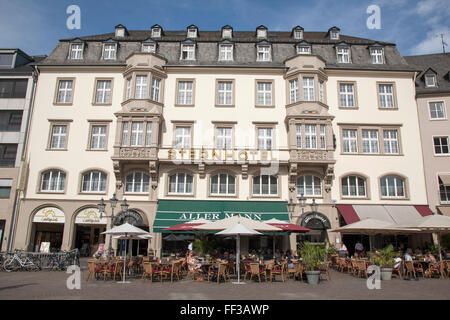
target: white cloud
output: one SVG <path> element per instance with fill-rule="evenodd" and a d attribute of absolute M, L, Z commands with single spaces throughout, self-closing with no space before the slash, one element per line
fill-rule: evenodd
<path fill-rule="evenodd" d="M 415 46 L 410 50 L 412 55 L 416 55 L 436 53 L 442 53 L 442 49 L 441 34 L 444 34 L 444 41 L 450 45 L 449 34 L 450 36 L 450 28 L 446 26 L 441 26 L 443 27 L 433 29 L 427 33 L 426 39 L 421 42 Z M 450 52 L 450 47 L 446 46 L 446 52 Z"/>

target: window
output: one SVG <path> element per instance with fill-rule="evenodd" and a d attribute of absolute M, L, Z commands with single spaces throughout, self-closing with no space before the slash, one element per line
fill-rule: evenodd
<path fill-rule="evenodd" d="M 444 184 L 440 178 L 439 179 L 439 183 L 440 201 L 443 202 L 450 202 L 450 185 L 444 185 Z"/>
<path fill-rule="evenodd" d="M 356 153 L 358 152 L 357 145 L 358 145 L 357 140 L 357 130 L 355 129 L 344 129 L 342 130 L 343 140 L 343 152 L 346 153 Z"/>
<path fill-rule="evenodd" d="M 318 147 L 317 146 L 316 125 L 309 125 L 307 124 L 303 127 L 305 127 L 305 148 L 308 149 L 315 149 Z"/>
<path fill-rule="evenodd" d="M 0 79 L 0 98 L 25 98 L 26 96 L 26 92 L 28 83 L 28 79 Z"/>
<path fill-rule="evenodd" d="M 434 75 L 425 75 L 425 83 L 426 87 L 435 87 L 436 85 L 436 76 Z"/>
<path fill-rule="evenodd" d="M 106 141 L 107 135 L 106 137 L 107 130 L 107 126 L 105 125 L 92 125 L 91 130 L 90 149 L 93 150 L 106 150 Z"/>
<path fill-rule="evenodd" d="M 58 88 L 57 95 L 56 103 L 67 104 L 71 103 L 72 101 L 73 81 L 74 80 L 59 80 L 58 84 Z"/>
<path fill-rule="evenodd" d="M 218 149 L 231 149 L 232 147 L 232 133 L 233 129 L 230 127 L 217 127 L 216 130 L 216 136 L 215 147 Z"/>
<path fill-rule="evenodd" d="M 147 122 L 146 129 L 146 147 L 150 147 L 151 146 L 152 130 L 152 124 L 151 122 Z"/>
<path fill-rule="evenodd" d="M 326 149 L 326 127 L 325 125 L 321 125 L 319 126 L 320 132 L 319 132 L 320 134 L 319 136 L 320 140 L 320 149 Z"/>
<path fill-rule="evenodd" d="M 257 61 L 270 61 L 271 59 L 271 47 L 269 46 L 257 46 Z"/>
<path fill-rule="evenodd" d="M 131 97 L 131 88 L 132 78 L 130 77 L 131 78 L 127 78 L 126 83 L 126 100 L 130 99 Z"/>
<path fill-rule="evenodd" d="M 14 58 L 14 54 L 9 54 L 1 53 L 0 56 L 0 68 L 10 68 L 12 67 L 12 63 Z"/>
<path fill-rule="evenodd" d="M 341 83 L 340 85 L 339 83 L 340 99 L 340 107 L 356 107 L 355 101 L 354 88 L 354 84 L 345 83 Z"/>
<path fill-rule="evenodd" d="M 370 52 L 371 58 L 373 64 L 383 64 L 383 49 L 381 48 L 373 48 L 369 50 L 371 51 Z"/>
<path fill-rule="evenodd" d="M 228 28 L 226 28 L 222 30 L 222 38 L 232 38 L 232 29 Z"/>
<path fill-rule="evenodd" d="M 152 78 L 151 98 L 154 101 L 158 102 L 159 100 L 160 90 L 160 86 L 161 80 L 157 78 Z"/>
<path fill-rule="evenodd" d="M 218 81 L 218 97 L 217 104 L 220 105 L 232 105 L 233 103 L 233 82 L 231 81 Z"/>
<path fill-rule="evenodd" d="M 82 192 L 105 192 L 106 190 L 106 183 L 107 175 L 104 173 L 100 171 L 91 171 L 84 174 L 83 173 L 82 182 Z"/>
<path fill-rule="evenodd" d="M 159 28 L 152 28 L 152 37 L 161 37 L 161 29 Z"/>
<path fill-rule="evenodd" d="M 445 119 L 446 117 L 444 109 L 444 104 L 441 100 L 440 102 L 431 102 L 429 103 L 430 117 L 432 119 Z"/>
<path fill-rule="evenodd" d="M 380 179 L 381 191 L 381 192 L 382 197 L 395 198 L 403 198 L 405 197 L 405 193 L 404 180 L 401 178 L 394 176 L 387 176 Z"/>
<path fill-rule="evenodd" d="M 178 95 L 177 104 L 182 105 L 192 105 L 193 103 L 193 81 L 179 81 L 178 84 Z"/>
<path fill-rule="evenodd" d="M 294 79 L 289 81 L 290 87 L 290 103 L 293 103 L 298 101 L 299 100 L 298 79 Z"/>
<path fill-rule="evenodd" d="M 233 59 L 233 45 L 229 44 L 225 45 L 223 44 L 219 46 L 219 60 L 222 61 L 232 61 Z"/>
<path fill-rule="evenodd" d="M 363 153 L 372 153 L 374 154 L 379 153 L 378 144 L 378 130 L 367 130 L 363 129 L 362 132 L 362 141 Z"/>
<path fill-rule="evenodd" d="M 156 51 L 156 44 L 152 43 L 143 43 L 142 46 L 141 51 L 144 53 L 155 53 Z"/>
<path fill-rule="evenodd" d="M 188 30 L 187 37 L 190 38 L 196 38 L 197 36 L 197 29 L 193 28 L 189 29 Z"/>
<path fill-rule="evenodd" d="M 294 38 L 297 39 L 302 39 L 303 37 L 303 31 L 299 29 L 295 29 L 297 30 L 294 30 Z"/>
<path fill-rule="evenodd" d="M 273 128 L 258 128 L 257 130 L 258 138 L 257 136 L 258 142 L 258 149 L 263 150 L 271 150 L 273 146 Z"/>
<path fill-rule="evenodd" d="M 319 101 L 323 103 L 325 103 L 324 92 L 324 83 L 325 82 L 321 81 L 319 83 Z"/>
<path fill-rule="evenodd" d="M 333 40 L 338 40 L 339 38 L 339 32 L 335 30 L 333 31 L 331 31 L 330 34 L 330 38 Z"/>
<path fill-rule="evenodd" d="M 70 57 L 70 59 L 83 59 L 83 49 L 84 45 L 81 43 L 77 43 L 75 44 L 71 44 Z"/>
<path fill-rule="evenodd" d="M 103 59 L 108 60 L 115 60 L 116 58 L 116 44 L 104 44 L 103 51 Z"/>
<path fill-rule="evenodd" d="M 96 104 L 110 104 L 111 102 L 111 80 L 98 80 L 97 83 L 95 101 Z"/>
<path fill-rule="evenodd" d="M 302 148 L 302 126 L 301 124 L 297 124 L 296 127 L 296 136 L 297 148 Z"/>
<path fill-rule="evenodd" d="M 64 192 L 65 189 L 66 175 L 63 171 L 57 170 L 50 170 L 50 171 L 43 172 L 41 176 L 41 180 L 40 191 L 45 192 Z"/>
<path fill-rule="evenodd" d="M 141 122 L 132 122 L 131 129 L 131 140 L 130 145 L 133 146 L 143 146 L 143 128 L 144 122 L 140 121 Z"/>
<path fill-rule="evenodd" d="M 12 179 L 0 179 L 0 199 L 7 199 L 11 196 L 10 195 L 12 184 Z"/>
<path fill-rule="evenodd" d="M 308 78 L 303 78 L 303 87 L 304 101 L 315 101 L 314 86 L 314 78 L 306 77 Z"/>
<path fill-rule="evenodd" d="M 391 84 L 379 84 L 379 94 L 380 108 L 395 108 L 394 102 L 393 85 Z"/>
<path fill-rule="evenodd" d="M 141 172 L 135 172 L 126 176 L 125 191 L 125 192 L 130 193 L 148 193 L 149 191 L 149 175 L 145 173 Z"/>
<path fill-rule="evenodd" d="M 0 132 L 19 132 L 21 127 L 23 111 L 19 110 L 0 110 Z"/>
<path fill-rule="evenodd" d="M 340 63 L 350 63 L 350 48 L 346 47 L 339 47 L 335 50 L 337 50 L 337 62 Z"/>
<path fill-rule="evenodd" d="M 297 54 L 311 54 L 311 47 L 309 46 L 297 46 Z"/>
<path fill-rule="evenodd" d="M 263 28 L 259 29 L 257 29 L 257 38 L 267 38 L 267 30 Z"/>
<path fill-rule="evenodd" d="M 259 106 L 271 106 L 273 105 L 272 100 L 272 82 L 259 82 L 258 80 L 257 85 L 257 103 L 255 103 Z"/>
<path fill-rule="evenodd" d="M 302 194 L 306 196 L 320 196 L 322 195 L 321 190 L 321 179 L 318 177 L 311 175 L 302 175 L 297 178 L 297 194 L 300 195 Z"/>
<path fill-rule="evenodd" d="M 433 138 L 435 154 L 437 155 L 441 154 L 440 155 L 446 154 L 446 155 L 450 154 L 449 149 L 449 140 L 448 136 L 446 137 L 435 137 Z"/>
<path fill-rule="evenodd" d="M 383 131 L 384 149 L 384 153 L 387 154 L 397 154 L 399 153 L 398 144 L 398 135 L 397 130 L 385 130 Z"/>
<path fill-rule="evenodd" d="M 211 177 L 210 189 L 210 193 L 213 195 L 235 195 L 236 190 L 235 181 L 235 177 L 231 175 L 227 174 L 219 174 Z"/>
<path fill-rule="evenodd" d="M 168 193 L 171 194 L 193 194 L 193 176 L 185 173 L 178 173 L 171 175 L 169 178 L 169 184 Z"/>
<path fill-rule="evenodd" d="M 183 60 L 195 60 L 195 45 L 191 44 L 182 44 L 181 49 L 181 54 L 180 59 Z"/>
<path fill-rule="evenodd" d="M 253 195 L 278 195 L 277 184 L 277 177 L 273 176 L 265 175 L 261 175 L 259 176 L 255 176 L 253 179 Z"/>
<path fill-rule="evenodd" d="M 127 146 L 128 144 L 128 140 L 129 128 L 128 130 L 129 125 L 128 122 L 123 122 L 122 127 L 122 146 Z"/>
<path fill-rule="evenodd" d="M 59 124 L 53 124 L 51 127 L 51 134 L 50 149 L 66 149 L 67 141 L 67 125 Z"/>
<path fill-rule="evenodd" d="M 147 76 L 141 75 L 137 76 L 136 76 L 135 95 L 135 99 L 146 99 L 147 95 Z"/>
<path fill-rule="evenodd" d="M 16 144 L 0 144 L 0 167 L 13 167 L 15 166 L 17 151 L 18 145 Z"/>
<path fill-rule="evenodd" d="M 362 178 L 357 176 L 348 176 L 341 179 L 342 185 L 342 196 L 345 197 L 366 197 L 366 184 L 365 179 Z"/>
<path fill-rule="evenodd" d="M 191 127 L 177 126 L 175 129 L 175 148 L 183 149 L 190 148 L 191 146 Z"/>

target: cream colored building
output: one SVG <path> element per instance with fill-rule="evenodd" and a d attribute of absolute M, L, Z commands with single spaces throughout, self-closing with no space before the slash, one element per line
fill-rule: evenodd
<path fill-rule="evenodd" d="M 290 32 L 272 32 L 262 25 L 254 31 L 235 31 L 228 25 L 217 31 L 202 31 L 192 24 L 184 31 L 166 31 L 156 24 L 150 30 L 130 31 L 118 24 L 114 33 L 61 40 L 47 59 L 38 66 L 39 78 L 27 157 L 29 171 L 26 193 L 21 202 L 15 247 L 38 250 L 42 242 L 49 242 L 52 248 L 70 249 L 76 247 L 92 254 L 103 240 L 102 231 L 109 228 L 111 220 L 100 216 L 97 207 L 101 198 L 110 199 L 115 193 L 119 201 L 115 209 L 116 223 L 128 221 L 149 230 L 155 237 L 140 247 L 144 251 L 148 248 L 158 255 L 169 255 L 174 246 L 165 239 L 161 229 L 198 218 L 217 219 L 225 216 L 238 214 L 262 220 L 273 218 L 288 220 L 314 230 L 301 236 L 279 237 L 277 247 L 284 250 L 295 247 L 298 241 L 328 242 L 339 247 L 343 236 L 329 231 L 343 224 L 370 216 L 400 224 L 421 215 L 415 206 L 427 206 L 417 112 L 414 106 L 414 69 L 407 64 L 393 44 L 341 35 L 336 26 L 325 32 L 305 32 L 299 25 Z M 272 248 L 272 237 L 243 240 L 243 251 Z M 130 206 L 128 212 L 121 212 L 120 205 L 125 197 Z M 307 200 L 302 209 L 299 198 L 302 194 Z M 347 242 L 352 246 L 356 238 L 348 236 Z M 111 208 L 107 203 L 106 214 L 111 216 Z M 377 238 L 375 243 L 382 245 L 383 239 Z"/>

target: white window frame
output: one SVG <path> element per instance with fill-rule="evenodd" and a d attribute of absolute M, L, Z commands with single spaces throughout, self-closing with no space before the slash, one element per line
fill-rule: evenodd
<path fill-rule="evenodd" d="M 192 195 L 194 192 L 194 179 L 193 175 L 187 173 L 181 172 L 177 173 L 176 173 L 169 175 L 168 176 L 168 189 L 167 187 L 168 194 L 172 195 L 179 194 L 188 195 Z M 184 180 L 183 185 L 183 189 L 181 192 L 178 187 L 179 185 L 179 180 L 181 175 L 183 175 L 183 180 Z M 175 175 L 175 191 L 171 191 L 171 177 Z M 191 182 L 191 191 L 187 192 L 188 187 L 187 189 L 188 184 L 187 179 L 188 181 L 188 177 L 190 177 Z"/>
<path fill-rule="evenodd" d="M 154 77 L 152 77 L 151 97 L 151 100 L 158 102 L 160 101 L 161 82 L 161 79 Z"/>
<path fill-rule="evenodd" d="M 319 124 L 319 139 L 318 148 L 322 150 L 325 150 L 326 148 L 326 125 L 324 124 Z"/>
<path fill-rule="evenodd" d="M 269 45 L 258 45 L 257 48 L 257 61 L 264 62 L 271 61 L 271 46 Z"/>
<path fill-rule="evenodd" d="M 260 175 L 252 178 L 252 194 L 255 196 L 278 196 L 278 177 L 274 175 Z M 267 193 L 263 193 L 263 177 L 268 177 L 267 180 Z M 255 190 L 255 180 L 259 180 L 259 188 L 259 192 L 254 192 L 258 190 Z M 276 190 L 276 192 L 272 192 L 272 187 L 275 186 Z M 273 179 L 270 178 L 275 178 L 275 183 L 274 183 L 270 180 L 274 180 Z"/>
<path fill-rule="evenodd" d="M 258 150 L 272 150 L 274 147 L 274 128 L 272 127 L 259 127 L 258 126 L 257 131 Z"/>
<path fill-rule="evenodd" d="M 189 81 L 179 80 L 178 83 L 177 87 L 178 92 L 177 99 L 177 104 L 180 105 L 192 105 L 193 103 L 193 97 L 194 93 L 193 89 L 194 87 L 194 83 L 193 81 Z M 190 100 L 188 97 L 190 93 Z M 190 83 L 190 88 L 188 88 L 189 86 Z"/>
<path fill-rule="evenodd" d="M 343 128 L 342 131 L 342 139 L 343 147 L 342 149 L 343 153 L 357 154 L 358 152 L 358 131 L 357 129 L 353 129 Z M 354 136 L 353 136 L 349 133 L 353 132 L 352 133 L 354 132 Z M 346 151 L 346 146 L 348 146 L 348 151 Z"/>
<path fill-rule="evenodd" d="M 232 29 L 228 28 L 226 28 L 222 30 L 222 38 L 232 38 Z"/>
<path fill-rule="evenodd" d="M 295 29 L 294 32 L 294 39 L 303 39 L 303 30 L 299 29 Z"/>
<path fill-rule="evenodd" d="M 273 104 L 272 93 L 273 83 L 269 81 L 257 81 L 256 85 L 257 93 L 256 98 L 257 96 L 256 105 L 261 106 L 272 106 Z"/>
<path fill-rule="evenodd" d="M 290 103 L 294 103 L 299 101 L 299 80 L 297 79 L 293 79 L 289 81 L 290 102 Z"/>
<path fill-rule="evenodd" d="M 144 121 L 132 121 L 131 124 L 130 146 L 135 147 L 144 146 Z"/>
<path fill-rule="evenodd" d="M 336 48 L 337 62 L 340 63 L 351 63 L 351 60 L 350 47 L 338 47 Z"/>
<path fill-rule="evenodd" d="M 236 177 L 232 175 L 224 173 L 220 174 L 216 174 L 211 176 L 210 179 L 210 194 L 216 196 L 232 196 L 236 195 Z M 221 187 L 222 178 L 225 178 L 225 192 L 221 192 L 220 185 Z M 216 191 L 213 191 L 214 185 L 215 184 L 213 181 L 217 176 L 217 186 Z M 232 192 L 230 192 L 230 189 L 235 190 Z M 234 180 L 231 183 L 230 180 Z M 231 189 L 229 186 L 233 186 Z"/>
<path fill-rule="evenodd" d="M 110 104 L 112 101 L 112 80 L 100 79 L 96 81 L 96 86 L 95 103 L 98 104 Z M 108 88 L 108 84 L 109 82 L 109 86 Z"/>
<path fill-rule="evenodd" d="M 180 60 L 195 60 L 195 44 L 181 44 L 181 47 Z M 186 57 L 182 57 L 184 56 L 183 53 L 186 53 Z"/>
<path fill-rule="evenodd" d="M 129 174 L 125 177 L 125 190 L 124 190 L 126 194 L 134 193 L 135 194 L 148 194 L 149 190 L 150 180 L 150 176 L 146 173 L 142 171 L 136 171 Z M 140 174 L 140 178 L 139 180 L 135 179 L 137 174 Z M 131 190 L 128 190 L 129 185 L 131 188 Z M 131 181 L 128 180 L 131 175 Z"/>
<path fill-rule="evenodd" d="M 339 38 L 339 31 L 335 30 L 331 30 L 330 33 L 330 39 L 333 40 L 338 40 Z"/>
<path fill-rule="evenodd" d="M 379 133 L 377 129 L 362 129 L 361 131 L 362 145 L 362 153 L 367 154 L 378 154 L 380 153 L 379 142 Z M 368 132 L 368 136 L 364 138 L 364 132 Z M 365 146 L 368 146 L 368 149 L 365 149 Z M 375 132 L 375 138 L 373 135 Z M 367 143 L 366 145 L 364 144 Z"/>
<path fill-rule="evenodd" d="M 122 131 L 121 140 L 122 138 L 121 146 L 128 146 L 129 144 L 128 137 L 129 139 L 129 123 L 127 120 L 126 122 L 122 122 Z"/>
<path fill-rule="evenodd" d="M 155 53 L 156 51 L 156 44 L 152 43 L 142 43 L 141 52 L 146 53 Z"/>
<path fill-rule="evenodd" d="M 126 79 L 126 90 L 125 99 L 127 100 L 131 98 L 132 81 L 132 78 L 130 77 Z"/>
<path fill-rule="evenodd" d="M 233 61 L 233 52 L 234 48 L 233 44 L 220 44 L 219 47 L 219 61 Z"/>
<path fill-rule="evenodd" d="M 82 193 L 103 193 L 106 191 L 107 185 L 107 174 L 101 171 L 97 170 L 87 172 L 83 173 L 82 177 L 81 190 Z M 88 174 L 89 176 L 89 185 L 87 190 L 83 190 L 85 183 L 85 178 Z M 96 189 L 94 189 L 94 182 L 93 178 L 94 174 L 96 174 L 98 178 L 98 184 Z M 102 190 L 102 177 L 104 177 L 104 190 Z"/>
<path fill-rule="evenodd" d="M 117 54 L 117 44 L 115 43 L 106 43 L 104 44 L 103 45 L 103 60 L 116 60 Z"/>
<path fill-rule="evenodd" d="M 450 154 L 450 141 L 449 136 L 446 136 L 443 135 L 439 136 L 434 136 L 432 137 L 433 141 L 433 145 L 434 155 L 437 156 L 449 156 Z M 436 145 L 435 141 L 436 143 L 435 139 L 439 139 L 439 143 L 440 144 Z M 443 144 L 442 142 L 442 139 L 445 139 L 446 143 L 447 144 Z M 440 152 L 436 152 L 436 150 L 437 146 L 440 150 Z M 447 152 L 443 152 L 444 150 L 442 149 L 446 148 L 447 150 Z"/>
<path fill-rule="evenodd" d="M 355 175 L 349 175 L 342 178 L 341 179 L 341 190 L 342 198 L 367 198 L 367 186 L 366 179 L 362 177 Z M 361 180 L 363 182 L 364 194 L 361 194 L 360 189 L 360 184 Z M 353 178 L 352 177 L 356 178 L 354 179 L 355 185 L 351 185 L 351 181 L 350 178 Z M 351 194 L 352 187 L 354 189 L 355 193 L 356 194 Z M 344 180 L 346 180 L 347 184 L 344 188 Z M 347 191 L 347 195 L 345 194 L 345 190 Z"/>
<path fill-rule="evenodd" d="M 97 124 L 92 124 L 91 128 L 90 149 L 91 150 L 106 150 L 107 132 L 108 130 L 107 125 Z M 95 129 L 100 128 L 100 131 L 99 131 Z M 104 130 L 101 129 L 104 128 Z"/>
<path fill-rule="evenodd" d="M 339 91 L 340 107 L 345 108 L 354 108 L 356 107 L 355 96 L 355 85 L 352 83 L 339 83 Z"/>
<path fill-rule="evenodd" d="M 153 27 L 155 28 L 152 28 L 152 38 L 157 38 L 161 37 L 161 28 L 157 27 Z"/>
<path fill-rule="evenodd" d="M 370 51 L 371 58 L 372 64 L 384 64 L 384 52 L 383 48 L 371 48 Z"/>
<path fill-rule="evenodd" d="M 74 81 L 72 80 L 66 79 L 62 79 L 58 81 L 58 89 L 56 103 L 61 104 L 68 104 L 72 103 L 73 87 Z"/>
<path fill-rule="evenodd" d="M 394 198 L 401 199 L 406 198 L 406 183 L 405 179 L 402 178 L 394 175 L 390 176 L 385 176 L 381 178 L 380 179 L 380 194 L 382 198 L 391 198 L 396 199 Z M 391 196 L 390 194 L 389 196 L 389 187 L 391 186 L 389 183 L 389 177 L 393 177 L 394 179 L 394 184 L 393 186 L 395 195 Z M 402 182 L 403 195 L 398 195 L 399 193 L 399 189 L 397 185 L 397 184 L 398 179 Z M 383 195 L 383 185 L 382 181 L 385 180 L 386 182 L 386 195 Z"/>
<path fill-rule="evenodd" d="M 146 124 L 146 128 L 145 145 L 146 147 L 150 147 L 151 145 L 152 134 L 153 124 L 152 122 L 147 122 Z"/>
<path fill-rule="evenodd" d="M 425 86 L 428 87 L 436 87 L 436 75 L 425 75 Z M 431 85 L 429 81 L 427 80 L 432 79 L 432 83 Z"/>
<path fill-rule="evenodd" d="M 398 131 L 399 130 L 384 129 L 383 132 L 383 136 L 384 154 L 399 154 L 398 132 Z"/>
<path fill-rule="evenodd" d="M 317 149 L 317 125 L 315 124 L 305 124 L 304 126 L 305 144 L 304 149 Z"/>
<path fill-rule="evenodd" d="M 303 125 L 301 124 L 296 124 L 296 144 L 298 149 L 301 149 L 302 147 L 302 129 Z"/>
<path fill-rule="evenodd" d="M 305 174 L 297 177 L 296 183 L 297 195 L 301 195 L 302 194 L 307 197 L 321 197 L 322 195 L 322 180 L 320 177 L 310 174 Z M 307 179 L 306 177 L 311 177 L 311 185 L 308 185 L 309 186 L 311 187 L 311 192 L 307 193 Z M 301 184 L 301 178 L 303 178 L 303 184 Z M 316 184 L 317 180 L 319 181 L 318 185 Z M 303 189 L 303 194 L 301 191 L 302 187 Z"/>
<path fill-rule="evenodd" d="M 315 94 L 315 81 L 314 77 L 303 77 L 303 101 L 316 101 Z"/>
<path fill-rule="evenodd" d="M 40 192 L 53 192 L 57 193 L 64 192 L 65 190 L 66 178 L 66 174 L 64 171 L 58 170 L 47 170 L 41 174 L 40 188 Z M 49 174 L 48 185 L 47 189 L 44 189 L 44 178 L 46 174 Z M 55 188 L 51 188 L 53 185 Z"/>
<path fill-rule="evenodd" d="M 191 148 L 191 134 L 192 134 L 191 130 L 191 126 L 180 125 L 176 125 L 178 126 L 175 126 L 174 135 L 174 148 L 183 149 L 187 149 Z M 180 129 L 182 130 L 177 130 Z"/>
<path fill-rule="evenodd" d="M 446 109 L 444 101 L 430 101 L 429 103 L 428 101 L 429 109 L 429 119 L 432 120 L 443 120 L 447 119 L 446 113 Z M 438 110 L 437 106 L 439 105 L 441 106 L 441 110 Z M 438 116 L 440 112 L 442 113 L 442 117 L 440 117 Z M 433 117 L 433 111 L 436 115 L 436 117 Z M 436 106 L 434 111 L 433 109 L 432 106 Z"/>
<path fill-rule="evenodd" d="M 50 147 L 49 149 L 53 150 L 57 150 L 66 149 L 67 141 L 67 137 L 68 125 L 66 124 L 53 124 L 51 127 L 51 132 Z M 60 129 L 56 132 L 55 133 L 55 128 L 59 128 Z M 65 128 L 65 131 L 63 132 L 62 128 Z M 55 143 L 54 145 L 54 141 L 56 141 Z"/>
<path fill-rule="evenodd" d="M 319 101 L 323 103 L 325 103 L 324 85 L 324 82 L 323 81 L 319 81 Z"/>
<path fill-rule="evenodd" d="M 380 108 L 391 109 L 395 109 L 396 107 L 395 103 L 394 90 L 394 85 L 392 84 L 381 83 L 379 84 L 378 85 L 378 89 Z M 388 87 L 390 87 L 392 92 L 388 92 Z"/>
<path fill-rule="evenodd" d="M 147 97 L 147 84 L 148 76 L 146 75 L 136 75 L 135 82 L 135 93 L 134 98 L 137 99 L 146 99 Z"/>
<path fill-rule="evenodd" d="M 307 55 L 311 54 L 311 46 L 297 46 L 296 49 L 296 53 L 298 54 L 302 54 Z"/>
<path fill-rule="evenodd" d="M 83 43 L 72 43 L 70 46 L 70 59 L 73 60 L 79 60 L 83 59 L 83 55 L 84 45 Z M 81 46 L 81 48 L 78 47 Z"/>
<path fill-rule="evenodd" d="M 234 128 L 230 127 L 219 126 L 215 128 L 215 148 L 220 149 L 232 149 L 233 147 L 233 129 Z"/>
<path fill-rule="evenodd" d="M 219 80 L 217 83 L 217 96 L 218 102 L 217 100 L 218 105 L 233 105 L 233 81 L 227 80 Z"/>

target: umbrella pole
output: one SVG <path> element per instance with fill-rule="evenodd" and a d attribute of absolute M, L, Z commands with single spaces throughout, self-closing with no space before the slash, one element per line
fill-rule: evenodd
<path fill-rule="evenodd" d="M 438 246 L 439 254 L 440 262 L 442 262 L 441 246 L 441 232 L 438 232 Z"/>
<path fill-rule="evenodd" d="M 273 257 L 275 260 L 275 236 L 273 236 Z"/>
<path fill-rule="evenodd" d="M 236 236 L 236 253 L 237 251 L 236 258 L 236 265 L 238 280 L 238 282 L 233 282 L 233 284 L 245 284 L 245 282 L 240 282 L 240 236 L 238 233 Z"/>
<path fill-rule="evenodd" d="M 124 242 L 125 240 L 125 253 L 124 260 L 123 277 L 122 282 L 125 283 L 126 272 L 127 258 L 127 241 L 125 238 Z"/>
<path fill-rule="evenodd" d="M 370 251 L 373 251 L 372 246 L 372 238 L 370 234 L 369 235 L 369 243 Z"/>

